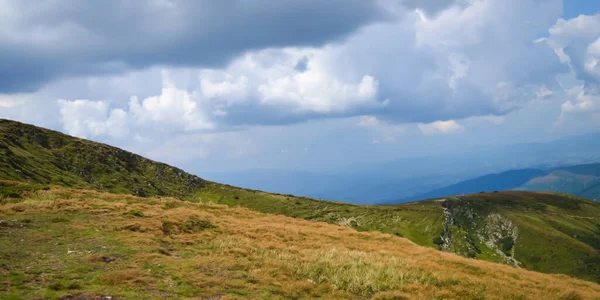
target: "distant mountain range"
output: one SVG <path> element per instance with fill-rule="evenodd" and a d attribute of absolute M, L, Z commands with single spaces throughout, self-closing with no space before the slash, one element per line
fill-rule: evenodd
<path fill-rule="evenodd" d="M 515 189 L 534 177 L 543 175 L 554 168 L 600 162 L 600 132 L 581 135 L 567 137 L 543 143 L 524 143 L 500 146 L 466 147 L 458 153 L 432 157 L 418 157 L 404 158 L 386 162 L 357 165 L 351 164 L 344 168 L 320 172 L 268 169 L 254 169 L 242 171 L 218 172 L 197 172 L 201 177 L 242 187 L 286 194 L 294 194 L 323 199 L 332 199 L 359 204 L 393 203 L 426 198 L 430 195 L 444 195 L 493 190 Z M 510 172 L 497 178 L 492 176 L 473 183 L 485 185 L 479 188 L 467 189 L 469 183 L 461 183 L 467 179 L 473 179 L 488 174 Z M 461 185 L 439 193 L 432 192 L 455 184 Z"/>
<path fill-rule="evenodd" d="M 502 190 L 546 191 L 566 193 L 595 200 L 600 202 L 600 163 L 588 164 L 554 168 L 545 170 L 539 169 L 526 169 L 512 170 L 500 173 L 487 175 L 468 180 L 433 190 L 429 192 L 412 196 L 395 201 L 389 203 L 396 203 L 422 199 L 434 198 L 460 194 L 469 194 L 481 192 L 490 192 Z"/>

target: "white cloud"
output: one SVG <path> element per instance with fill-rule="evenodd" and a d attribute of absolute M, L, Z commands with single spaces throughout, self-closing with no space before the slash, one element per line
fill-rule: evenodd
<path fill-rule="evenodd" d="M 561 105 L 561 114 L 558 120 L 561 122 L 565 120 L 569 114 L 584 113 L 594 113 L 600 111 L 600 94 L 594 93 L 587 93 L 583 86 L 575 86 L 569 90 L 567 94 L 571 99 L 567 101 Z"/>
<path fill-rule="evenodd" d="M 584 70 L 589 74 L 599 80 L 600 80 L 600 36 L 596 41 L 592 43 L 587 47 L 586 54 L 586 58 L 584 64 Z"/>
<path fill-rule="evenodd" d="M 61 122 L 67 133 L 79 137 L 85 138 L 90 136 L 107 135 L 118 138 L 128 135 L 128 129 L 126 116 L 126 112 L 121 109 L 114 109 L 109 112 L 107 103 L 102 101 L 78 100 L 71 101 L 60 99 L 56 101 L 60 108 Z"/>
<path fill-rule="evenodd" d="M 445 134 L 464 130 L 464 126 L 460 124 L 453 120 L 446 121 L 436 121 L 428 124 L 420 123 L 418 125 L 419 129 L 425 134 Z"/>
<path fill-rule="evenodd" d="M 200 80 L 200 89 L 202 96 L 209 99 L 218 98 L 223 98 L 230 105 L 238 101 L 244 101 L 248 95 L 248 78 L 245 76 L 241 76 L 234 80 L 227 78 L 222 81 L 212 80 L 207 76 L 209 72 L 202 72 Z"/>
<path fill-rule="evenodd" d="M 536 94 L 538 100 L 543 100 L 553 95 L 553 91 L 544 86 L 541 87 L 537 89 Z"/>
<path fill-rule="evenodd" d="M 6 94 L 0 94 L 0 108 L 4 108 L 7 109 L 16 107 L 22 105 L 27 102 L 31 100 L 31 98 L 29 94 L 14 94 L 10 95 Z"/>
<path fill-rule="evenodd" d="M 129 110 L 138 125 L 145 124 L 151 122 L 173 125 L 177 126 L 186 131 L 195 130 L 212 129 L 214 126 L 204 115 L 203 111 L 198 107 L 195 94 L 189 94 L 187 91 L 178 89 L 174 87 L 163 87 L 161 94 L 156 96 L 149 97 L 141 101 L 135 96 L 131 97 L 129 104 Z"/>
<path fill-rule="evenodd" d="M 361 116 L 359 121 L 357 124 L 362 127 L 374 127 L 379 125 L 380 123 L 379 119 L 377 117 L 373 116 Z"/>
<path fill-rule="evenodd" d="M 208 103 L 217 108 L 213 111 L 219 116 L 227 115 L 229 107 L 240 105 L 252 105 L 255 111 L 271 114 L 276 118 L 287 115 L 312 114 L 334 116 L 365 107 L 375 107 L 385 105 L 377 99 L 378 83 L 376 79 L 366 74 L 352 80 L 340 78 L 336 73 L 335 67 L 328 63 L 328 47 L 322 49 L 296 48 L 269 49 L 251 52 L 233 61 L 227 68 L 220 70 L 200 70 L 201 84 L 201 93 Z M 301 64 L 302 68 L 297 67 Z"/>
<path fill-rule="evenodd" d="M 318 71 L 309 71 L 275 79 L 259 86 L 258 90 L 261 95 L 261 104 L 266 105 L 289 105 L 301 112 L 311 112 L 322 113 L 343 112 L 355 106 L 365 105 L 377 105 L 378 103 L 375 98 L 377 94 L 377 81 L 371 76 L 365 75 L 359 83 L 351 84 L 347 84 Z"/>
<path fill-rule="evenodd" d="M 553 49 L 563 62 L 569 65 L 578 77 L 583 79 L 589 76 L 594 77 L 596 81 L 600 80 L 600 67 L 597 62 L 600 58 L 600 13 L 591 16 L 585 15 L 581 15 L 575 18 L 567 20 L 559 19 L 549 30 L 549 36 L 546 42 Z"/>
<path fill-rule="evenodd" d="M 560 57 L 562 62 L 570 67 L 574 77 L 580 81 L 572 85 L 564 87 L 566 94 L 570 98 L 561 105 L 561 113 L 558 120 L 559 124 L 563 124 L 572 113 L 580 116 L 588 113 L 590 117 L 594 117 L 600 109 L 600 13 L 591 16 L 583 15 L 568 20 L 560 19 L 549 30 L 550 34 L 546 42 L 555 52 Z"/>

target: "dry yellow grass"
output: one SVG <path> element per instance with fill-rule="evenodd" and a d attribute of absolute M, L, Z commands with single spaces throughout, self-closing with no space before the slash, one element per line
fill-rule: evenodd
<path fill-rule="evenodd" d="M 419 246 L 406 239 L 376 232 L 362 233 L 349 228 L 254 212 L 247 209 L 185 202 L 169 198 L 140 198 L 96 192 L 56 188 L 29 194 L 23 202 L 0 205 L 0 219 L 30 219 L 32 224 L 43 223 L 51 216 L 65 218 L 66 222 L 53 222 L 43 226 L 49 230 L 20 230 L 18 238 L 29 241 L 38 248 L 25 250 L 64 266 L 63 272 L 75 272 L 85 263 L 89 274 L 73 278 L 78 283 L 71 289 L 48 292 L 48 286 L 38 284 L 27 290 L 9 289 L 13 295 L 59 297 L 65 294 L 110 294 L 124 298 L 186 298 L 219 297 L 223 299 L 250 298 L 254 299 L 301 298 L 318 297 L 332 299 L 376 298 L 381 299 L 600 299 L 600 285 L 560 275 L 549 275 L 461 257 Z M 39 253 L 58 231 L 70 236 L 67 245 L 79 251 L 66 256 Z M 25 267 L 47 273 L 47 261 L 40 259 L 27 264 L 9 261 L 7 252 L 0 247 L 0 264 L 16 267 Z M 12 278 L 0 272 L 0 280 L 10 287 Z M 5 245 L 12 237 L 1 231 L 0 240 Z M 103 262 L 107 257 L 112 257 L 115 261 Z M 48 272 L 47 279 L 55 276 Z"/>

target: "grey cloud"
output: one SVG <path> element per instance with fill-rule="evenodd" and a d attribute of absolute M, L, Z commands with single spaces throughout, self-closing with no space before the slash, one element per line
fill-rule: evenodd
<path fill-rule="evenodd" d="M 307 70 L 308 63 L 309 61 L 308 57 L 305 56 L 299 60 L 296 65 L 294 69 L 299 72 L 303 72 Z"/>
<path fill-rule="evenodd" d="M 343 37 L 363 25 L 385 17 L 386 13 L 375 1 L 350 0 L 258 1 L 229 0 L 211 1 L 171 1 L 167 0 L 145 1 L 86 1 L 68 0 L 32 2 L 6 0 L 2 4 L 5 16 L 0 13 L 0 24 L 5 30 L 0 32 L 0 92 L 7 93 L 34 91 L 49 81 L 63 77 L 115 73 L 157 65 L 177 66 L 218 67 L 225 65 L 231 58 L 246 51 L 271 47 L 294 46 L 316 46 Z"/>

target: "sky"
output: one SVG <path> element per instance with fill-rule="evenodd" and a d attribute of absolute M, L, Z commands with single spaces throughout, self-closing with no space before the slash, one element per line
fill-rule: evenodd
<path fill-rule="evenodd" d="M 0 117 L 31 123 L 76 136 L 114 145 L 198 174 L 261 168 L 320 172 L 410 157 L 447 155 L 471 148 L 553 140 L 562 137 L 600 131 L 600 1 L 586 0 L 399 0 L 182 1 L 166 0 L 112 1 L 44 0 L 34 1 L 0 0 Z"/>

